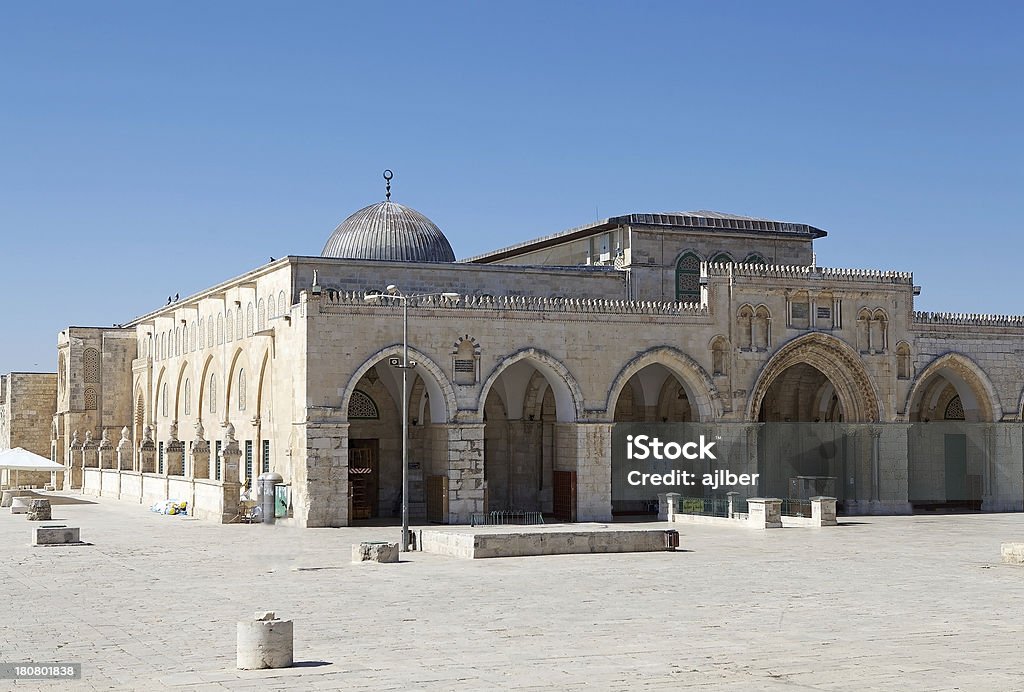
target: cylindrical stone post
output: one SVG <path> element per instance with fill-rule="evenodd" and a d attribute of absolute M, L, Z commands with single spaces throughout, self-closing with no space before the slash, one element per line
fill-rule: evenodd
<path fill-rule="evenodd" d="M 237 642 L 236 665 L 238 669 L 247 670 L 289 667 L 293 665 L 293 621 L 277 619 L 274 612 L 257 612 L 253 620 L 239 621 L 237 625 Z"/>

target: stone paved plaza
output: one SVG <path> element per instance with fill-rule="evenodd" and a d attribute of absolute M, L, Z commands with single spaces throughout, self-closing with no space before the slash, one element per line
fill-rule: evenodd
<path fill-rule="evenodd" d="M 360 540 L 398 539 L 396 528 L 301 529 L 209 523 L 151 513 L 138 506 L 102 499 L 94 504 L 54 505 L 54 522 L 81 526 L 85 547 L 30 548 L 30 523 L 20 516 L 0 514 L 3 598 L 0 637 L 0 661 L 83 662 L 83 679 L 72 683 L 19 682 L 16 689 L 265 689 L 480 690 L 484 689 L 947 690 L 1023 690 L 1021 614 L 1024 610 L 1024 569 L 999 564 L 999 542 L 1024 539 L 1024 514 L 857 518 L 832 529 L 786 529 L 763 532 L 715 526 L 679 525 L 685 552 L 537 557 L 469 561 L 412 552 L 401 565 L 350 564 L 350 544 Z M 295 669 L 244 672 L 235 670 L 235 622 L 265 608 L 295 621 Z"/>

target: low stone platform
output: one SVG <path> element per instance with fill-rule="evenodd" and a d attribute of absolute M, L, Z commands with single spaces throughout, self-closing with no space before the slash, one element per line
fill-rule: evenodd
<path fill-rule="evenodd" d="M 363 542 L 352 545 L 352 563 L 370 562 L 385 563 L 395 563 L 399 562 L 399 544 L 395 542 L 379 541 L 381 542 Z"/>
<path fill-rule="evenodd" d="M 45 525 L 32 528 L 32 546 L 71 545 L 86 545 L 80 539 L 80 527 L 69 527 L 65 525 Z"/>
<path fill-rule="evenodd" d="M 463 527 L 448 529 L 426 529 L 422 531 L 420 549 L 425 552 L 468 559 L 566 554 L 649 552 L 666 550 L 666 531 L 659 529 L 627 529 L 600 524 L 574 524 L 553 526 L 501 526 Z"/>
<path fill-rule="evenodd" d="M 1018 542 L 1001 543 L 1001 558 L 1003 563 L 1008 564 L 1024 565 L 1024 543 Z"/>

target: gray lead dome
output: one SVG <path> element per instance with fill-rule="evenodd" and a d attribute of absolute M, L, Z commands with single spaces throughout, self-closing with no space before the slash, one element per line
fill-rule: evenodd
<path fill-rule="evenodd" d="M 450 244 L 438 227 L 420 212 L 395 202 L 383 201 L 366 207 L 352 214 L 336 228 L 324 247 L 321 256 L 338 258 L 416 262 L 450 263 L 455 261 L 455 256 Z"/>

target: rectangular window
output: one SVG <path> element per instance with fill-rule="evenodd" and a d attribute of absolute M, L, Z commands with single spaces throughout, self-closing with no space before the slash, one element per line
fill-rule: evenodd
<path fill-rule="evenodd" d="M 253 486 L 252 480 L 253 460 L 253 440 L 245 440 L 245 458 L 244 462 L 245 484 L 251 489 Z"/>
<path fill-rule="evenodd" d="M 222 445 L 222 441 L 218 439 L 215 443 L 215 480 L 221 480 L 222 470 L 221 472 L 222 464 L 221 455 Z"/>
<path fill-rule="evenodd" d="M 270 471 L 270 440 L 262 440 L 262 461 L 261 472 L 266 473 Z"/>
<path fill-rule="evenodd" d="M 160 441 L 158 445 L 158 473 L 163 473 L 164 465 L 164 442 Z"/>

